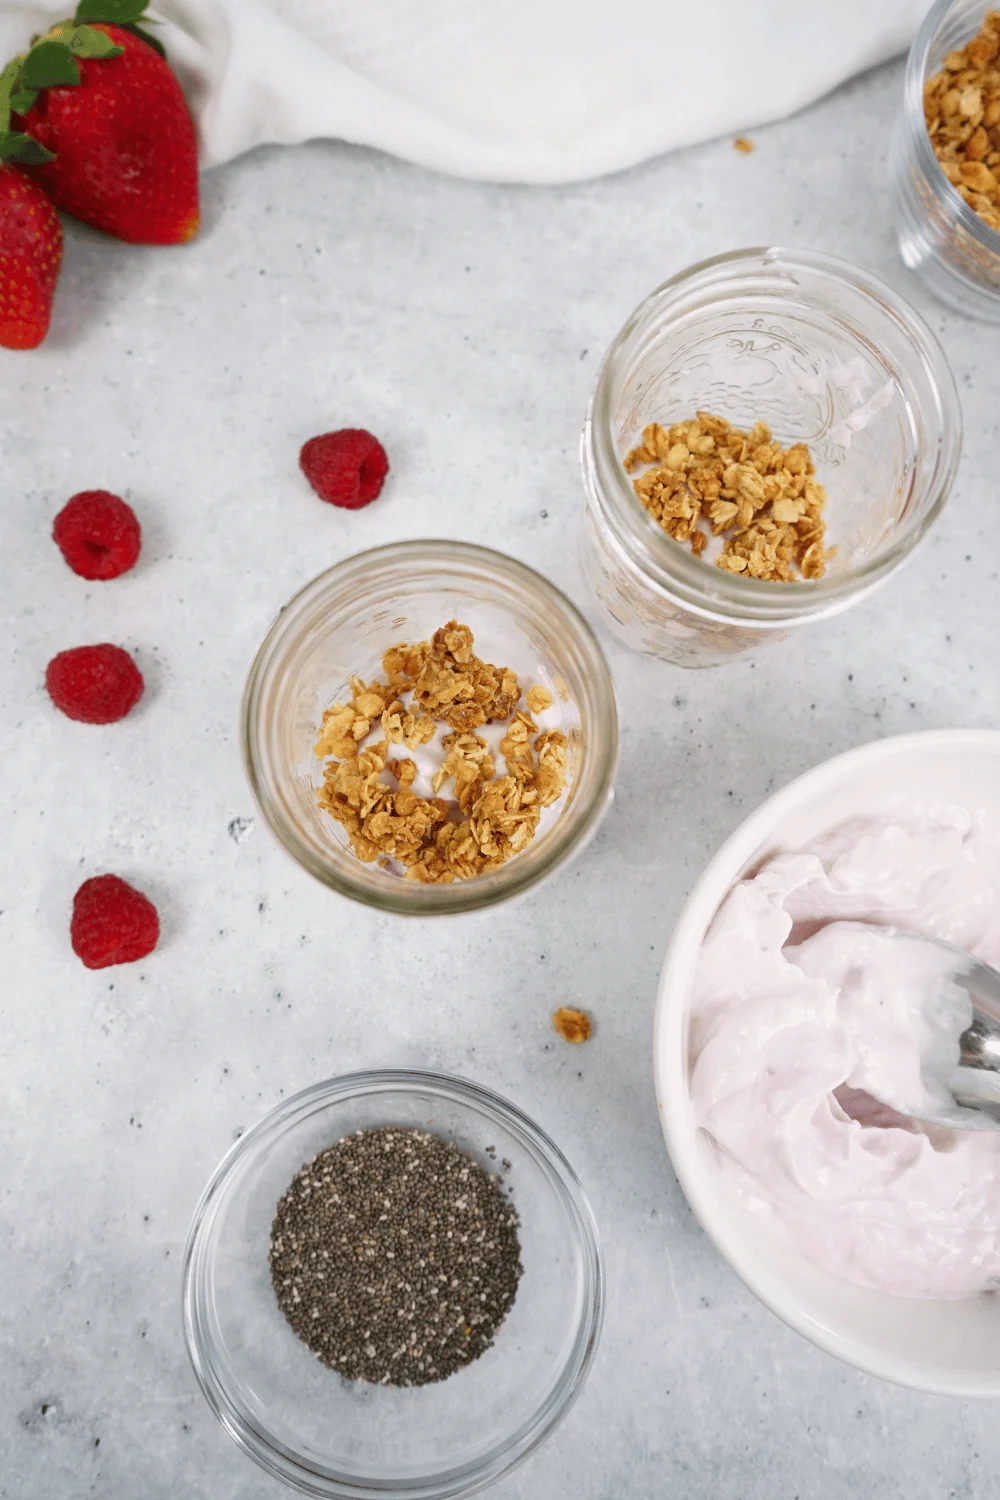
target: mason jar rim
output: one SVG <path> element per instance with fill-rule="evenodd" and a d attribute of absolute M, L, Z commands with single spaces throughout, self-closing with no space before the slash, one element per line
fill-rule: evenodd
<path fill-rule="evenodd" d="M 380 910 L 408 916 L 441 916 L 479 910 L 519 896 L 545 879 L 561 863 L 584 846 L 595 831 L 611 799 L 618 754 L 618 717 L 611 674 L 596 636 L 576 605 L 555 585 L 527 565 L 503 553 L 468 542 L 427 538 L 381 545 L 353 555 L 327 569 L 301 588 L 281 610 L 265 635 L 250 668 L 241 704 L 241 743 L 245 772 L 258 808 L 280 844 L 306 871 L 336 892 Z M 321 857 L 303 836 L 280 795 L 275 765 L 267 747 L 267 695 L 283 672 L 287 652 L 294 643 L 294 630 L 332 598 L 380 570 L 403 566 L 410 575 L 446 565 L 484 571 L 513 592 L 533 595 L 554 611 L 569 632 L 594 699 L 592 724 L 585 748 L 586 797 L 551 826 L 543 849 L 529 847 L 495 870 L 468 880 L 430 885 L 405 880 L 379 881 L 359 859 L 357 871 Z"/>
<path fill-rule="evenodd" d="M 691 265 L 659 285 L 635 309 L 610 344 L 601 364 L 585 422 L 582 446 L 585 484 L 613 515 L 617 535 L 638 568 L 697 615 L 722 623 L 776 628 L 836 614 L 881 583 L 905 559 L 930 528 L 948 497 L 961 451 L 961 414 L 954 378 L 941 345 L 921 316 L 882 279 L 844 260 L 822 252 L 758 245 L 724 253 Z M 938 450 L 933 476 L 922 488 L 938 492 L 922 517 L 899 540 L 846 575 L 830 575 L 817 580 L 768 581 L 748 578 L 709 566 L 674 541 L 638 503 L 614 442 L 612 411 L 616 391 L 633 356 L 629 342 L 655 319 L 674 308 L 686 312 L 685 301 L 696 293 L 729 286 L 728 300 L 735 300 L 740 271 L 791 284 L 797 271 L 820 277 L 873 301 L 895 322 L 923 364 L 937 407 Z"/>
<path fill-rule="evenodd" d="M 961 229 L 990 254 L 1000 257 L 1000 233 L 992 228 L 961 196 L 947 177 L 933 149 L 924 111 L 924 89 L 927 79 L 930 50 L 948 15 L 955 8 L 956 0 L 935 0 L 920 26 L 908 55 L 904 78 L 904 110 L 911 132 L 920 167 L 939 187 L 950 212 Z"/>

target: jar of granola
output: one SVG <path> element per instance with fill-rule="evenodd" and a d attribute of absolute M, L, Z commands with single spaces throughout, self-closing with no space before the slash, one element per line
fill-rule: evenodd
<path fill-rule="evenodd" d="M 896 226 L 902 260 L 940 300 L 969 316 L 1000 322 L 1000 12 L 978 0 L 937 0 L 927 15 L 911 48 L 905 73 L 904 94 L 893 137 L 891 161 Z"/>
<path fill-rule="evenodd" d="M 604 357 L 582 435 L 581 456 L 587 501 L 582 542 L 583 569 L 613 631 L 633 649 L 691 668 L 712 665 L 841 611 L 866 596 L 900 566 L 929 528 L 948 496 L 960 454 L 961 424 L 956 387 L 941 347 L 919 316 L 884 283 L 847 264 L 815 252 L 766 248 L 734 252 L 696 265 L 661 286 L 634 311 Z M 656 513 L 636 465 L 655 460 L 646 438 L 681 469 L 671 508 Z M 711 434 L 735 428 L 746 441 L 740 449 L 728 434 L 721 464 L 709 451 Z M 757 566 L 769 551 L 771 566 Z"/>
<path fill-rule="evenodd" d="M 313 580 L 282 609 L 256 654 L 244 693 L 242 738 L 246 771 L 260 810 L 276 838 L 300 865 L 332 889 L 385 912 L 440 915 L 481 909 L 530 890 L 581 850 L 592 836 L 612 798 L 618 738 L 614 689 L 600 645 L 576 608 L 553 584 L 511 557 L 450 539 L 397 542 L 348 558 Z"/>

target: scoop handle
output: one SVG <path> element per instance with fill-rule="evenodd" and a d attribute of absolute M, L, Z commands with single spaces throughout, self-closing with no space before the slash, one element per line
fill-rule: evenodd
<path fill-rule="evenodd" d="M 1000 1026 L 979 1014 L 960 1039 L 960 1066 L 975 1068 L 1000 1072 Z"/>
<path fill-rule="evenodd" d="M 960 1064 L 965 1067 L 1000 1072 L 1000 971 L 970 955 L 955 976 L 967 989 L 972 1000 L 974 1016 L 972 1023 L 960 1038 Z"/>

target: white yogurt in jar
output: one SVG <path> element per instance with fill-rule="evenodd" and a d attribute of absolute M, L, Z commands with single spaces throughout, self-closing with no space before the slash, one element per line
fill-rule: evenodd
<path fill-rule="evenodd" d="M 856 1284 L 899 1295 L 934 1298 L 967 1296 L 1000 1280 L 1000 1132 L 922 1125 L 912 1115 L 937 1114 L 952 1101 L 947 1081 L 958 1059 L 958 1037 L 972 1016 L 962 991 L 941 984 L 941 964 L 930 947 L 892 945 L 875 928 L 857 932 L 841 920 L 869 918 L 947 940 L 1000 966 L 1000 832 L 962 807 L 917 807 L 878 823 L 855 821 L 794 854 L 779 855 L 729 893 L 706 936 L 695 979 L 690 1037 L 692 1101 L 697 1122 L 714 1139 L 720 1168 L 748 1208 L 813 1263 Z"/>

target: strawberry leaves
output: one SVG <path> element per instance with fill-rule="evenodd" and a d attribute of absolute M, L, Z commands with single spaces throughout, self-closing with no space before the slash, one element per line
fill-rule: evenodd
<path fill-rule="evenodd" d="M 35 43 L 26 55 L 12 60 L 0 75 L 0 160 L 32 165 L 54 160 L 54 154 L 29 134 L 11 129 L 11 113 L 24 114 L 33 106 L 41 88 L 57 85 L 79 85 L 79 71 L 69 48 L 60 41 L 45 38 Z"/>
<path fill-rule="evenodd" d="M 41 89 L 58 86 L 74 86 L 80 83 L 80 74 L 75 58 L 108 58 L 120 55 L 124 51 L 103 32 L 86 24 L 66 23 L 34 44 L 22 60 L 20 75 L 10 96 L 10 106 L 15 113 L 24 114 L 32 107 Z"/>
<path fill-rule="evenodd" d="M 79 86 L 81 75 L 75 58 L 102 59 L 119 56 L 124 50 L 102 31 L 79 19 L 58 24 L 45 36 L 36 40 L 26 54 L 12 60 L 0 75 L 0 161 L 12 161 L 32 165 L 55 160 L 54 154 L 27 133 L 11 129 L 11 114 L 25 115 L 32 109 L 42 89 Z M 81 0 L 80 10 L 121 9 L 139 15 L 147 0 Z"/>
<path fill-rule="evenodd" d="M 107 34 L 91 26 L 82 24 L 73 26 L 64 34 L 64 38 L 71 53 L 75 56 L 89 59 L 98 58 L 110 58 L 121 54 L 125 50 L 113 42 Z"/>
<path fill-rule="evenodd" d="M 46 36 L 36 39 L 26 54 L 12 60 L 0 74 L 0 160 L 36 164 L 54 160 L 55 155 L 29 134 L 11 129 L 11 114 L 25 115 L 32 109 L 41 90 L 52 87 L 70 87 L 80 85 L 80 74 L 76 59 L 108 59 L 121 55 L 124 50 L 92 22 L 114 24 L 138 37 L 165 58 L 165 51 L 160 41 L 137 24 L 144 16 L 148 0 L 80 0 L 74 19 L 59 23 Z"/>
<path fill-rule="evenodd" d="M 144 14 L 149 0 L 80 0 L 75 17 L 77 23 L 101 21 L 114 24 L 138 37 L 165 58 L 165 49 L 158 39 L 137 23 L 141 20 L 151 24 Z"/>
<path fill-rule="evenodd" d="M 101 21 L 122 26 L 137 22 L 143 15 L 149 0 L 80 0 L 75 16 L 76 23 Z"/>
<path fill-rule="evenodd" d="M 54 154 L 25 132 L 0 131 L 0 161 L 9 161 L 27 164 L 39 164 L 54 160 Z"/>
<path fill-rule="evenodd" d="M 79 70 L 68 46 L 63 41 L 46 38 L 38 42 L 30 49 L 23 62 L 19 83 L 21 89 L 36 92 L 41 89 L 54 86 L 69 86 L 78 85 L 80 81 Z"/>
<path fill-rule="evenodd" d="M 15 59 L 0 73 L 0 161 L 14 161 L 29 164 L 42 162 L 54 159 L 52 153 L 26 133 L 10 130 L 12 108 L 17 110 L 27 94 L 34 103 L 34 92 L 24 89 L 21 83 L 22 73 L 22 59 Z"/>

